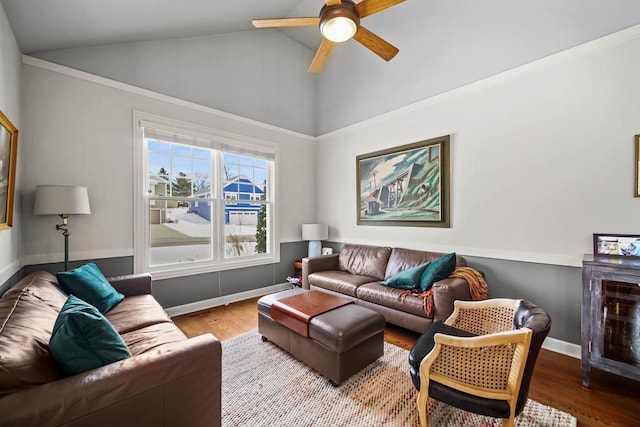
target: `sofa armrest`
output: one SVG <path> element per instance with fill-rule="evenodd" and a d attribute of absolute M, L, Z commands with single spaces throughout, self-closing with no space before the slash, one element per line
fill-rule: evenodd
<path fill-rule="evenodd" d="M 309 274 L 321 271 L 330 271 L 339 269 L 339 265 L 338 261 L 339 257 L 339 252 L 334 254 L 303 258 L 302 261 L 302 284 L 303 288 L 308 289 L 310 288 L 308 281 L 308 276 Z"/>
<path fill-rule="evenodd" d="M 147 426 L 221 426 L 221 363 L 222 351 L 220 341 L 210 333 L 180 342 L 168 344 L 148 352 L 80 374 L 0 397 L 1 425 L 14 425 L 29 426 L 52 425 L 79 426 L 84 425 L 101 426 L 126 425 Z"/>
<path fill-rule="evenodd" d="M 434 283 L 433 288 L 434 312 L 434 321 L 439 320 L 445 321 L 454 311 L 454 300 L 471 300 L 471 296 L 468 282 L 462 278 L 456 278 L 450 277 L 448 278 Z"/>
<path fill-rule="evenodd" d="M 117 290 L 127 297 L 129 296 L 147 294 L 151 294 L 152 286 L 152 276 L 148 273 L 139 273 L 141 274 L 122 275 L 124 276 L 111 277 L 107 279 L 112 285 Z"/>

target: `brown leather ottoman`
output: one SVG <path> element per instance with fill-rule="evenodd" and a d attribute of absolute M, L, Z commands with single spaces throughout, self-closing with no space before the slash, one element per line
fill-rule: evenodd
<path fill-rule="evenodd" d="M 272 305 L 275 301 L 311 291 L 298 288 L 264 296 L 258 300 L 258 330 L 264 340 L 269 340 L 298 359 L 328 378 L 335 387 L 384 354 L 384 330 L 385 322 L 383 316 L 373 310 L 351 303 L 311 317 L 308 321 L 308 336 L 306 337 L 272 318 Z"/>

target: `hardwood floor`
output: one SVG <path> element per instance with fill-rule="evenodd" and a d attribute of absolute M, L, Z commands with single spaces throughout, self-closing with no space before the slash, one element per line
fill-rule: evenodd
<path fill-rule="evenodd" d="M 631 380 L 594 369 L 591 378 L 591 391 L 581 389 L 580 360 L 542 349 L 538 359 L 528 397 L 539 402 L 562 410 L 571 414 L 577 418 L 579 426 L 640 426 L 640 382 Z M 257 328 L 257 312 L 256 305 L 258 298 L 251 299 L 172 318 L 188 337 L 211 333 L 223 341 Z M 390 325 L 385 330 L 385 341 L 408 350 L 412 347 L 418 334 Z"/>

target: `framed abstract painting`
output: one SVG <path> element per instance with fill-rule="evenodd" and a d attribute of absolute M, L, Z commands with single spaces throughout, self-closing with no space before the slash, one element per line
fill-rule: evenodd
<path fill-rule="evenodd" d="M 450 227 L 449 192 L 449 135 L 356 156 L 357 189 L 357 225 L 395 226 Z"/>

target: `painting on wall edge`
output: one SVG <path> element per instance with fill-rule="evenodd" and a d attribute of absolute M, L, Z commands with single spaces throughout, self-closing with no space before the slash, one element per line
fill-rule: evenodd
<path fill-rule="evenodd" d="M 17 148 L 18 130 L 4 114 L 0 110 L 0 230 L 10 229 L 13 224 L 13 210 L 15 186 Z"/>
<path fill-rule="evenodd" d="M 449 188 L 449 146 L 450 136 L 439 137 L 356 156 L 357 225 L 437 227 L 446 228 L 450 227 Z"/>

